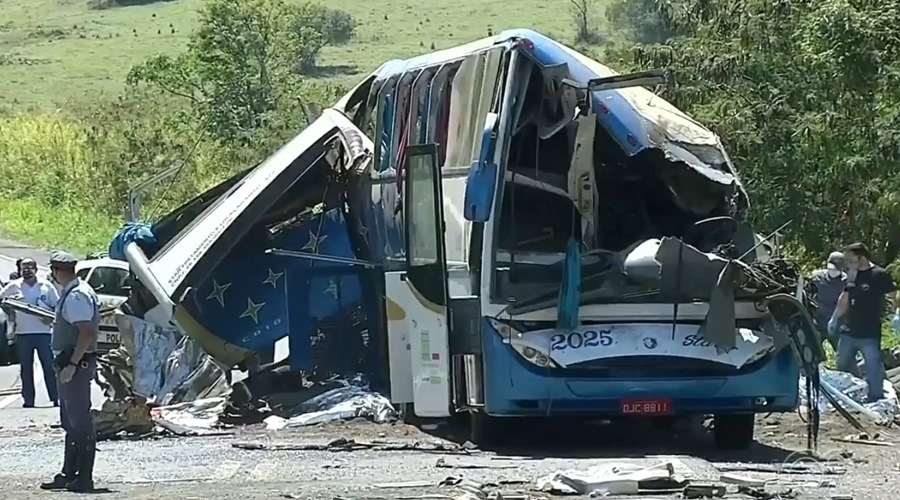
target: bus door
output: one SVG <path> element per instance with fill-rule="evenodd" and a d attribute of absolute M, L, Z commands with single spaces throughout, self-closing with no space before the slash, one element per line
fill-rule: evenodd
<path fill-rule="evenodd" d="M 403 197 L 403 209 L 406 250 L 406 270 L 385 273 L 386 296 L 391 374 L 391 400 L 395 403 L 413 403 L 414 414 L 419 417 L 445 417 L 450 415 L 450 378 L 447 269 L 444 236 L 443 200 L 437 154 L 437 145 L 432 143 L 408 146 Z"/>

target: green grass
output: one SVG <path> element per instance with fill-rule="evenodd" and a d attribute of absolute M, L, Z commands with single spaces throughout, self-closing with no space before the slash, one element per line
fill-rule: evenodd
<path fill-rule="evenodd" d="M 145 5 L 96 10 L 90 7 L 91 0 L 1 0 L 0 5 L 0 110 L 48 109 L 71 100 L 82 101 L 115 96 L 121 91 L 125 76 L 133 65 L 153 55 L 178 53 L 184 49 L 198 18 L 197 10 L 204 0 L 173 0 Z M 357 38 L 349 45 L 325 48 L 321 57 L 322 75 L 349 84 L 386 60 L 430 52 L 432 45 L 437 49 L 452 47 L 511 27 L 529 27 L 556 38 L 570 39 L 574 33 L 573 18 L 567 0 L 518 0 L 513 4 L 489 0 L 328 0 L 326 6 L 347 10 L 358 21 Z M 603 15 L 598 6 L 597 21 Z"/>
<path fill-rule="evenodd" d="M 112 236 L 122 222 L 112 220 L 106 216 L 61 208 L 48 209 L 46 205 L 32 199 L 20 199 L 16 200 L 0 197 L 0 234 L 18 241 L 49 249 L 60 248 L 84 254 L 90 251 L 106 250 Z"/>

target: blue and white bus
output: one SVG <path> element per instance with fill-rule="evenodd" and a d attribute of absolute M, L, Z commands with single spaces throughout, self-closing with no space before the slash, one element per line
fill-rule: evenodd
<path fill-rule="evenodd" d="M 660 76 L 650 73 L 623 76 L 559 43 L 529 30 L 517 30 L 448 51 L 382 66 L 373 83 L 375 166 L 372 170 L 373 206 L 396 197 L 372 227 L 387 228 L 375 238 L 396 243 L 384 247 L 384 260 L 405 263 L 385 271 L 392 400 L 419 417 L 445 417 L 459 411 L 471 411 L 474 441 L 502 440 L 510 418 L 553 416 L 598 417 L 714 414 L 716 443 L 724 447 L 745 447 L 752 441 L 755 413 L 793 410 L 798 403 L 798 365 L 790 348 L 762 330 L 771 319 L 758 294 L 729 283 L 719 287 L 707 266 L 721 245 L 731 245 L 745 264 L 768 258 L 767 249 L 744 222 L 749 203 L 737 175 L 717 136 L 643 87 Z M 690 244 L 695 258 L 684 260 L 681 291 L 673 293 L 671 265 L 660 265 L 659 257 Z M 711 311 L 717 293 L 729 296 L 726 312 Z"/>
<path fill-rule="evenodd" d="M 268 160 L 197 197 L 153 226 L 155 241 L 119 244 L 139 281 L 128 304 L 130 313 L 163 325 L 172 321 L 216 359 L 229 367 L 290 334 L 292 367 L 311 370 L 310 344 L 323 345 L 322 322 L 336 319 L 339 333 L 367 322 L 347 318 L 368 317 L 365 345 L 378 347 L 367 359 L 383 366 L 392 401 L 408 416 L 439 418 L 470 411 L 474 441 L 501 440 L 511 418 L 565 416 L 587 419 L 632 416 L 715 415 L 715 438 L 720 447 L 743 447 L 752 443 L 755 413 L 793 410 L 797 406 L 799 366 L 783 321 L 777 322 L 765 300 L 785 288 L 765 273 L 774 247 L 756 235 L 746 220 L 750 201 L 719 137 L 647 89 L 667 80 L 657 71 L 624 75 L 531 30 L 513 30 L 459 47 L 382 65 Z M 356 347 L 348 336 L 331 347 L 341 361 Z"/>

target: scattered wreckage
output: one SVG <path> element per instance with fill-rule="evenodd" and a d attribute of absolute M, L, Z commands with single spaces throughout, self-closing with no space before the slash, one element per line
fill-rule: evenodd
<path fill-rule="evenodd" d="M 778 257 L 776 243 L 755 233 L 747 222 L 749 200 L 717 136 L 644 88 L 665 81 L 657 71 L 622 76 L 559 43 L 529 30 L 514 30 L 466 45 L 408 60 L 385 63 L 270 158 L 204 192 L 150 226 L 130 222 L 113 238 L 109 257 L 127 261 L 136 280 L 116 315 L 123 347 L 104 357 L 100 371 L 111 400 L 108 414 L 133 415 L 139 424 L 110 418 L 109 430 L 146 429 L 148 414 L 163 422 L 166 410 L 146 408 L 203 400 L 205 409 L 223 414 L 239 406 L 261 416 L 256 396 L 289 379 L 287 392 L 360 375 L 364 382 L 334 388 L 316 404 L 297 405 L 305 416 L 268 421 L 274 428 L 364 414 L 381 421 L 394 417 L 394 405 L 405 420 L 472 412 L 472 439 L 479 443 L 505 434 L 511 416 L 716 415 L 717 443 L 740 448 L 752 442 L 754 413 L 793 410 L 799 402 L 797 376 L 806 374 L 806 401 L 819 401 L 821 344 L 808 313 L 813 292 L 790 263 Z M 290 357 L 239 385 L 224 401 L 231 369 L 288 337 Z M 814 447 L 818 406 L 812 405 L 809 446 Z"/>

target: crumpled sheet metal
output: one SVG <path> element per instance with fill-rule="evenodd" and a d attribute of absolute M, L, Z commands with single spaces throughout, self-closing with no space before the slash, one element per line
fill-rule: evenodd
<path fill-rule="evenodd" d="M 200 398 L 222 396 L 230 390 L 222 369 L 189 338 L 181 335 L 173 328 L 164 328 L 139 318 L 117 313 L 116 320 L 122 333 L 123 345 L 101 357 L 99 364 L 99 376 L 101 384 L 109 400 L 93 415 L 99 436 L 107 438 L 120 432 L 141 434 L 149 432 L 155 427 L 147 402 L 163 405 L 190 402 Z"/>
<path fill-rule="evenodd" d="M 119 318 L 130 332 L 134 341 L 135 354 L 130 357 L 123 347 L 103 357 L 101 374 L 106 380 L 107 391 L 116 398 L 95 414 L 95 420 L 107 436 L 123 431 L 143 434 L 157 425 L 163 428 L 205 434 L 218 425 L 227 403 L 225 397 L 231 390 L 220 366 L 191 339 L 178 333 L 174 328 L 164 328 L 136 317 L 123 315 Z M 288 419 L 269 417 L 269 428 L 281 428 L 315 424 L 321 422 L 362 417 L 378 422 L 393 421 L 398 415 L 387 398 L 370 390 L 361 378 L 357 377 L 345 385 L 317 395 L 297 406 L 295 415 Z M 147 401 L 162 405 L 150 410 Z"/>
<path fill-rule="evenodd" d="M 135 338 L 134 373 L 134 393 L 162 405 L 166 405 L 188 401 L 201 396 L 216 396 L 225 394 L 228 390 L 223 371 L 201 348 L 188 337 L 182 335 L 174 328 L 164 328 L 136 317 L 129 317 Z"/>
<path fill-rule="evenodd" d="M 871 412 L 878 415 L 884 421 L 892 421 L 894 417 L 900 415 L 900 404 L 896 390 L 888 380 L 884 380 L 884 399 L 871 403 L 867 403 L 867 382 L 847 373 L 820 367 L 820 379 L 822 383 L 826 383 L 854 401 L 858 403 Z M 806 377 L 801 375 L 799 382 L 801 401 L 801 406 L 810 406 L 805 395 Z M 816 404 L 820 412 L 824 413 L 828 411 L 833 410 L 824 395 L 820 395 L 819 400 Z"/>
<path fill-rule="evenodd" d="M 691 298 L 709 298 L 709 311 L 701 329 L 701 334 L 719 348 L 730 349 L 736 347 L 734 306 L 735 300 L 734 290 L 743 282 L 742 264 L 702 251 L 675 238 L 662 238 L 654 259 L 660 263 L 660 289 L 673 291 Z"/>
<path fill-rule="evenodd" d="M 585 470 L 560 470 L 537 479 L 536 488 L 541 491 L 559 495 L 577 495 L 604 496 L 635 495 L 642 494 L 652 486 L 655 489 L 667 489 L 678 488 L 686 483 L 682 472 L 675 469 L 686 467 L 679 461 L 671 460 L 658 463 L 648 467 L 642 467 L 635 464 L 623 463 L 607 463 L 591 467 Z"/>
<path fill-rule="evenodd" d="M 357 385 L 347 385 L 349 386 L 336 388 L 314 397 L 298 407 L 299 414 L 286 419 L 274 415 L 266 418 L 267 428 L 275 430 L 285 428 L 313 425 L 328 421 L 351 419 L 361 417 L 372 420 L 377 423 L 382 423 L 396 420 L 398 415 L 388 399 L 382 395 Z"/>
<path fill-rule="evenodd" d="M 108 439 L 120 433 L 143 435 L 154 431 L 154 424 L 151 419 L 149 407 L 134 398 L 129 398 L 125 400 L 106 400 L 99 410 L 91 409 L 97 435 L 100 440 Z"/>
<path fill-rule="evenodd" d="M 219 417 L 224 410 L 226 403 L 224 397 L 219 396 L 192 401 L 151 409 L 152 419 L 157 420 L 164 420 L 195 431 L 201 431 L 211 429 L 218 424 Z"/>

